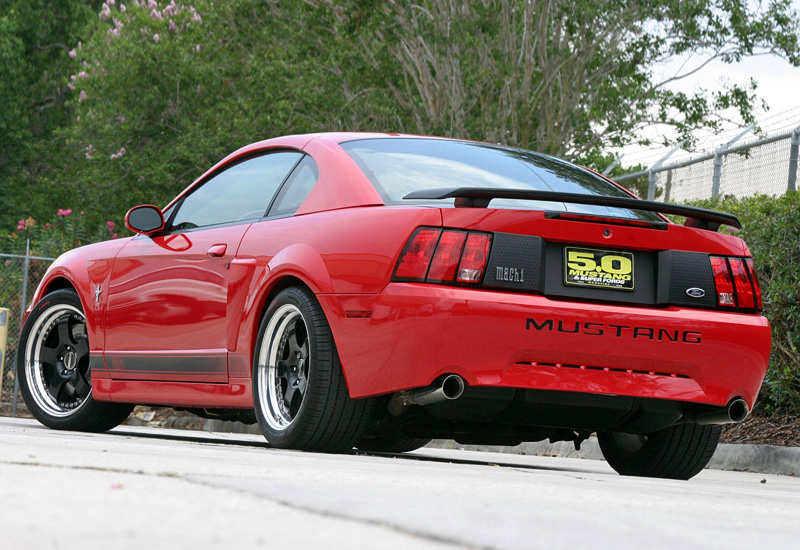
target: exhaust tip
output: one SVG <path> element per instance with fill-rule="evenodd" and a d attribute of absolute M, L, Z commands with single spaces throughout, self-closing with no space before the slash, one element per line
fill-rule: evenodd
<path fill-rule="evenodd" d="M 446 399 L 451 400 L 458 399 L 463 394 L 465 387 L 465 381 L 458 375 L 453 374 L 446 376 L 442 383 L 442 392 Z"/>
<path fill-rule="evenodd" d="M 728 406 L 728 414 L 732 422 L 742 422 L 749 415 L 749 408 L 745 400 L 741 398 L 735 398 Z"/>

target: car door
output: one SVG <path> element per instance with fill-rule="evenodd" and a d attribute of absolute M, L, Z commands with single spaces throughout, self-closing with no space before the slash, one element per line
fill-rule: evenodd
<path fill-rule="evenodd" d="M 293 151 L 280 151 L 253 157 L 222 168 L 184 197 L 168 212 L 167 229 L 154 236 L 138 236 L 125 245 L 116 258 L 109 283 L 106 319 L 105 357 L 110 376 L 115 379 L 164 381 L 227 382 L 226 309 L 228 298 L 230 264 L 245 233 L 251 224 L 264 216 L 280 186 L 303 154 Z"/>

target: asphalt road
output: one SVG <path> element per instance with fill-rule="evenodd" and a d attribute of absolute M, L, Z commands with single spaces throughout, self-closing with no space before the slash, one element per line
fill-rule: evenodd
<path fill-rule="evenodd" d="M 75 549 L 286 548 L 449 548 L 618 549 L 798 548 L 800 544 L 800 478 L 707 470 L 689 482 L 621 478 L 601 461 L 523 456 L 426 448 L 402 457 L 357 454 L 336 456 L 270 449 L 260 436 L 121 427 L 103 435 L 51 431 L 32 421 L 0 417 L 0 549 Z"/>

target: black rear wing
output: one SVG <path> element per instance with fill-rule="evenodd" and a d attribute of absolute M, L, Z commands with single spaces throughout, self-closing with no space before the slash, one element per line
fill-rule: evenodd
<path fill-rule="evenodd" d="M 635 198 L 534 190 L 525 190 L 494 188 L 434 188 L 415 191 L 402 198 L 407 199 L 430 199 L 434 200 L 455 198 L 455 207 L 470 207 L 487 208 L 491 199 L 517 199 L 592 205 L 623 208 L 682 216 L 687 218 L 685 225 L 693 227 L 716 231 L 721 224 L 741 230 L 740 220 L 735 216 L 730 214 L 700 208 L 643 200 Z"/>

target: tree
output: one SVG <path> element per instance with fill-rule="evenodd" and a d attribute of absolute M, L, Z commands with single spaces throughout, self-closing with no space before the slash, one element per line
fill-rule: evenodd
<path fill-rule="evenodd" d="M 51 175 L 52 133 L 57 129 L 72 122 L 73 118 L 66 104 L 69 93 L 67 77 L 73 64 L 68 52 L 77 43 L 84 28 L 94 22 L 95 9 L 101 3 L 76 0 L 0 0 L 0 227 L 10 227 L 37 202 L 49 202 L 39 191 L 39 185 Z"/>
<path fill-rule="evenodd" d="M 61 116 L 40 135 L 31 130 L 30 105 L 42 103 L 29 88 L 14 96 L 2 123 L 20 134 L 1 143 L 16 143 L 14 162 L 0 169 L 0 227 L 12 229 L 21 218 L 48 218 L 58 207 L 85 211 L 90 223 L 121 222 L 126 209 L 141 202 L 163 204 L 229 152 L 252 141 L 282 134 L 335 130 L 396 131 L 476 139 L 523 147 L 570 158 L 597 168 L 609 148 L 634 141 L 637 129 L 658 120 L 677 127 L 680 139 L 690 137 L 693 129 L 719 127 L 722 109 L 733 108 L 742 120 L 751 121 L 757 101 L 751 83 L 738 83 L 722 93 L 687 95 L 669 91 L 667 82 L 653 82 L 653 66 L 663 60 L 693 52 L 729 62 L 770 50 L 798 64 L 798 17 L 787 0 L 777 0 L 765 6 L 742 0 L 655 0 L 649 1 L 509 0 L 308 0 L 301 2 L 120 0 L 98 3 L 58 0 L 58 5 L 71 10 L 75 23 L 64 30 L 51 22 L 32 22 L 31 16 L 55 19 L 46 1 L 0 0 L 16 5 L 17 15 L 1 19 L 0 53 L 10 60 L 4 71 L 7 91 L 35 74 L 43 74 L 58 107 L 44 110 Z M 36 45 L 64 44 L 50 49 L 52 65 L 25 66 Z"/>
<path fill-rule="evenodd" d="M 756 82 L 735 83 L 721 93 L 689 95 L 669 90 L 668 85 L 702 69 L 711 60 L 733 61 L 767 52 L 783 56 L 796 66 L 800 63 L 798 43 L 798 17 L 789 0 L 777 0 L 765 5 L 744 0 L 668 0 L 636 1 L 538 0 L 518 1 L 496 0 L 340 1 L 318 0 L 319 10 L 336 14 L 329 22 L 336 40 L 346 42 L 368 68 L 355 67 L 343 81 L 342 94 L 353 95 L 349 90 L 374 88 L 378 94 L 388 91 L 399 108 L 395 117 L 384 121 L 395 129 L 485 140 L 519 146 L 574 159 L 589 158 L 610 147 L 634 142 L 637 129 L 656 122 L 669 124 L 676 128 L 678 138 L 692 142 L 692 131 L 699 128 L 719 129 L 725 109 L 733 109 L 745 124 L 753 121 Z M 661 81 L 654 81 L 653 66 L 672 58 L 691 54 L 705 56 L 706 62 Z M 370 82 L 356 88 L 351 82 L 365 74 L 373 75 Z M 350 55 L 344 59 L 353 68 Z"/>

